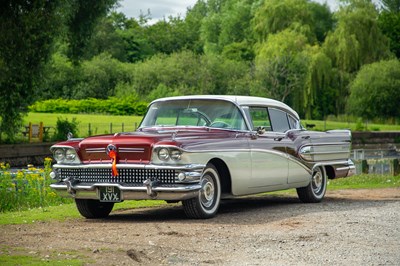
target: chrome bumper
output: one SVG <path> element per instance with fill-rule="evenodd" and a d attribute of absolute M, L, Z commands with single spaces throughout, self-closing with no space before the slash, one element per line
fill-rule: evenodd
<path fill-rule="evenodd" d="M 163 183 L 163 180 L 158 180 L 157 177 L 147 172 L 146 177 L 141 182 L 131 183 L 128 180 L 116 182 L 106 181 L 98 182 L 100 181 L 88 182 L 80 180 L 80 176 L 72 175 L 60 176 L 56 173 L 58 169 L 70 169 L 74 170 L 79 169 L 93 170 L 94 179 L 101 169 L 111 169 L 111 164 L 68 165 L 63 165 L 57 164 L 53 166 L 54 171 L 50 175 L 59 182 L 49 185 L 60 197 L 70 197 L 80 199 L 100 199 L 100 187 L 113 187 L 119 189 L 121 200 L 138 200 L 149 199 L 172 200 L 183 200 L 196 197 L 201 189 L 200 180 L 203 170 L 205 166 L 197 164 L 177 166 L 160 165 L 117 164 L 117 169 L 140 169 L 143 177 L 143 171 L 150 170 L 175 170 L 185 176 L 185 181 L 183 182 L 176 179 L 173 183 Z"/>
<path fill-rule="evenodd" d="M 88 185 L 81 184 L 73 185 L 66 184 L 65 182 L 60 182 L 49 185 L 53 189 L 54 189 L 57 194 L 62 197 L 70 197 L 80 199 L 99 199 L 99 187 L 116 187 L 120 189 L 121 193 L 121 200 L 143 200 L 148 199 L 171 200 L 183 200 L 196 197 L 201 189 L 201 185 L 199 184 L 165 186 L 161 185 L 152 187 L 150 193 L 147 186 L 123 186 L 119 184 L 109 183 L 96 183 Z"/>

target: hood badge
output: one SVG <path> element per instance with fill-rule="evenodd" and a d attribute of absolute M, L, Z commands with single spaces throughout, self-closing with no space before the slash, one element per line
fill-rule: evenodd
<path fill-rule="evenodd" d="M 115 145 L 111 144 L 109 144 L 106 149 L 106 151 L 107 155 L 111 158 L 112 162 L 112 175 L 113 177 L 118 176 L 118 172 L 116 162 L 117 164 L 117 149 Z"/>

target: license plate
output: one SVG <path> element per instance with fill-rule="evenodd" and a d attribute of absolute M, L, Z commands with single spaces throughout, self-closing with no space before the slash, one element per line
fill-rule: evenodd
<path fill-rule="evenodd" d="M 104 187 L 99 187 L 99 197 L 101 202 L 121 202 L 121 193 L 119 188 L 118 187 L 110 186 L 106 186 Z"/>

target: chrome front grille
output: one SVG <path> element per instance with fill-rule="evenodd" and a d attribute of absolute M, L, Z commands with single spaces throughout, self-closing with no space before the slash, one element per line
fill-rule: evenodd
<path fill-rule="evenodd" d="M 142 184 L 146 179 L 150 178 L 159 180 L 161 184 L 174 184 L 177 174 L 175 170 L 165 169 L 118 169 L 119 176 L 113 177 L 110 168 L 89 168 L 85 169 L 77 168 L 73 169 L 61 168 L 56 169 L 57 175 L 60 179 L 71 178 L 78 180 L 85 183 L 138 183 Z"/>

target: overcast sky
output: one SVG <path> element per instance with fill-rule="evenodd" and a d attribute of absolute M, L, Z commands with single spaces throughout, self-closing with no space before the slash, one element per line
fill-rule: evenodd
<path fill-rule="evenodd" d="M 186 13 L 188 7 L 192 7 L 198 0 L 120 0 L 121 7 L 117 10 L 122 12 L 129 18 L 131 17 L 138 18 L 142 10 L 145 15 L 147 12 L 147 10 L 150 10 L 152 18 L 156 20 L 161 19 L 164 17 L 167 18 L 171 15 L 175 17 L 179 15 L 183 17 Z M 333 11 L 337 6 L 337 0 L 313 0 L 321 3 L 327 2 Z"/>

